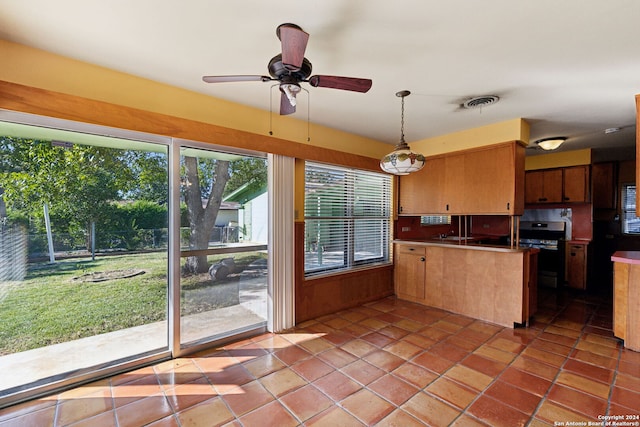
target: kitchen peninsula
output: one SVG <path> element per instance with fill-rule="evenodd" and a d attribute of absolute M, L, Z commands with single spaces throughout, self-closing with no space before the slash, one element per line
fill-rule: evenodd
<path fill-rule="evenodd" d="M 640 251 L 616 251 L 611 258 L 614 263 L 614 316 L 613 320 L 614 336 L 624 340 L 624 347 L 636 351 L 640 351 Z"/>
<path fill-rule="evenodd" d="M 508 327 L 512 327 L 526 324 L 536 310 L 536 251 L 528 248 L 514 248 L 485 245 L 444 243 L 427 241 L 407 241 L 395 240 L 395 267 L 395 293 L 398 298 L 441 309 Z"/>

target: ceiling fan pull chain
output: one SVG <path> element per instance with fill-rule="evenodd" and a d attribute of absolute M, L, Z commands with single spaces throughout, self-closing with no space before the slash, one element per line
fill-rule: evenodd
<path fill-rule="evenodd" d="M 301 89 L 307 92 L 308 107 L 307 110 L 307 142 L 310 142 L 311 138 L 310 140 L 310 93 L 307 89 L 303 88 Z"/>

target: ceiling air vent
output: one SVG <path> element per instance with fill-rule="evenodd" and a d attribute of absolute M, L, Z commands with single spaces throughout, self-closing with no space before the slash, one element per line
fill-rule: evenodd
<path fill-rule="evenodd" d="M 472 109 L 485 107 L 495 103 L 499 101 L 499 97 L 495 95 L 485 95 L 471 98 L 465 101 L 462 105 L 463 108 L 468 109 Z"/>

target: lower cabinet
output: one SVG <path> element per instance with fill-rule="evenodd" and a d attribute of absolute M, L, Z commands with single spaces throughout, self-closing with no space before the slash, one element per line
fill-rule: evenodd
<path fill-rule="evenodd" d="M 394 271 L 395 293 L 399 298 L 416 302 L 424 302 L 425 298 L 425 288 L 424 284 L 426 271 L 426 248 L 420 246 L 402 245 L 398 245 Z"/>
<path fill-rule="evenodd" d="M 530 280 L 530 254 L 528 250 L 472 247 L 453 245 L 395 243 L 394 275 L 396 296 L 401 299 L 445 310 L 509 327 L 526 322 L 535 310 L 535 303 L 530 300 L 530 286 L 536 286 Z"/>
<path fill-rule="evenodd" d="M 565 275 L 568 287 L 585 290 L 587 285 L 587 251 L 588 243 L 584 242 L 567 242 L 566 247 L 566 270 Z"/>

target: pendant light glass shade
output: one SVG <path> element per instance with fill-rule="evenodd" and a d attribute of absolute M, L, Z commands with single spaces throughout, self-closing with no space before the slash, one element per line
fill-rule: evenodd
<path fill-rule="evenodd" d="M 383 157 L 380 162 L 380 166 L 383 171 L 396 175 L 404 175 L 421 170 L 425 163 L 425 157 L 421 154 L 413 153 L 404 139 L 404 98 L 410 94 L 407 90 L 396 93 L 397 96 L 402 98 L 401 121 L 401 137 L 400 141 L 392 152 Z"/>

